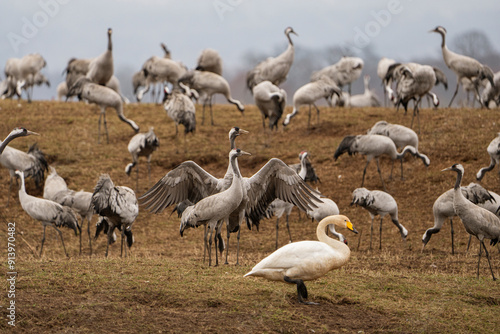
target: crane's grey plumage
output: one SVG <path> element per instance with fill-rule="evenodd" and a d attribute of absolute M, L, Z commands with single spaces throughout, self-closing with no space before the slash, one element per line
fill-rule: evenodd
<path fill-rule="evenodd" d="M 59 175 L 54 167 L 49 166 L 50 172 L 45 181 L 43 196 L 46 199 L 51 200 L 64 206 L 70 207 L 73 210 L 80 215 L 81 219 L 80 230 L 83 226 L 86 219 L 88 223 L 87 228 L 89 241 L 90 255 L 92 255 L 92 248 L 90 230 L 90 224 L 94 212 L 94 208 L 91 202 L 92 193 L 81 190 L 77 192 L 68 188 L 66 181 Z M 82 245 L 81 241 L 82 235 L 80 232 L 80 255 L 82 251 Z"/>
<path fill-rule="evenodd" d="M 23 175 L 30 177 L 35 181 L 36 188 L 40 188 L 45 177 L 45 173 L 48 169 L 48 164 L 45 155 L 38 147 L 36 143 L 31 145 L 27 153 L 24 152 L 9 146 L 5 147 L 0 157 L 0 164 L 9 170 L 10 177 L 9 192 L 7 203 L 6 205 L 9 205 L 10 196 L 13 180 L 16 174 L 15 171 L 18 170 L 23 171 Z"/>
<path fill-rule="evenodd" d="M 341 92 L 338 86 L 327 76 L 323 76 L 315 81 L 306 84 L 302 86 L 294 93 L 293 100 L 293 109 L 292 113 L 287 114 L 283 123 L 284 127 L 290 123 L 291 119 L 297 115 L 301 106 L 309 106 L 308 128 L 310 127 L 311 111 L 311 106 L 315 106 L 317 113 L 317 123 L 319 126 L 319 116 L 320 112 L 315 103 L 318 99 L 324 98 L 331 102 L 331 97 L 335 94 L 340 97 L 341 96 Z"/>
<path fill-rule="evenodd" d="M 14 128 L 0 144 L 0 156 L 4 150 L 11 141 L 16 138 L 25 136 L 34 135 L 39 136 L 39 134 L 21 127 L 16 127 L 18 128 Z"/>
<path fill-rule="evenodd" d="M 409 153 L 419 158 L 423 161 L 424 165 L 429 166 L 430 162 L 427 156 L 420 154 L 414 147 L 409 145 L 404 148 L 401 153 L 398 153 L 396 146 L 393 140 L 383 135 L 370 134 L 368 135 L 346 136 L 339 145 L 334 154 L 334 159 L 337 160 L 339 156 L 346 152 L 350 155 L 357 153 L 366 155 L 367 161 L 363 173 L 363 177 L 361 185 L 363 187 L 367 166 L 374 157 L 377 163 L 377 169 L 384 188 L 385 190 L 385 184 L 380 169 L 378 158 L 382 155 L 388 155 L 392 160 L 403 159 L 406 154 Z M 403 170 L 401 170 L 401 177 L 403 177 Z M 391 171 L 391 178 L 392 176 L 392 169 Z"/>
<path fill-rule="evenodd" d="M 219 221 L 228 221 L 229 215 L 239 207 L 244 195 L 242 181 L 242 177 L 235 159 L 242 155 L 250 153 L 237 149 L 232 149 L 229 154 L 229 162 L 231 166 L 233 176 L 231 186 L 227 189 L 204 198 L 199 201 L 193 206 L 186 209 L 182 214 L 180 226 L 180 234 L 183 235 L 185 229 L 189 227 L 197 227 L 201 225 L 207 225 L 210 231 L 210 235 L 205 234 L 205 248 L 208 243 L 209 265 L 211 267 L 211 255 L 212 235 L 214 230 L 220 228 Z M 216 265 L 218 265 L 218 254 L 216 251 Z"/>
<path fill-rule="evenodd" d="M 263 128 L 265 129 L 265 119 L 269 117 L 269 127 L 272 131 L 273 128 L 278 129 L 278 122 L 281 117 L 286 106 L 287 95 L 285 91 L 267 80 L 257 83 L 253 88 L 253 95 L 256 106 L 258 107 L 261 113 L 262 117 Z"/>
<path fill-rule="evenodd" d="M 317 175 L 315 170 L 310 160 L 309 159 L 310 154 L 306 151 L 301 151 L 299 154 L 299 160 L 300 162 L 296 164 L 291 164 L 290 167 L 296 171 L 299 176 L 301 171 L 302 165 L 304 162 L 306 171 L 305 173 L 305 177 L 301 176 L 301 178 L 305 180 L 303 181 L 314 183 L 319 182 L 321 183 L 319 176 Z"/>
<path fill-rule="evenodd" d="M 453 205 L 453 193 L 454 189 L 450 189 L 439 196 L 435 201 L 433 205 L 433 211 L 434 223 L 433 227 L 426 230 L 422 238 L 423 245 L 421 250 L 423 251 L 426 245 L 430 241 L 432 235 L 440 232 L 444 222 L 448 219 L 450 220 L 451 234 L 452 254 L 455 254 L 454 249 L 454 238 L 453 219 L 456 215 Z M 461 187 L 462 194 L 471 202 L 478 205 L 485 205 L 488 203 L 495 207 L 493 211 L 497 210 L 500 201 L 495 205 L 496 201 L 492 194 L 480 185 L 475 183 L 471 183 L 467 186 Z M 488 210 L 492 211 L 492 207 L 488 206 Z"/>
<path fill-rule="evenodd" d="M 399 222 L 398 215 L 398 208 L 397 203 L 391 195 L 383 191 L 375 190 L 371 191 L 365 188 L 358 188 L 353 191 L 351 205 L 359 205 L 368 211 L 371 217 L 370 242 L 370 249 L 372 249 L 372 239 L 374 218 L 376 215 L 380 215 L 380 228 L 379 249 L 382 249 L 382 222 L 385 215 L 389 214 L 393 223 L 397 226 L 404 242 L 408 234 L 407 229 Z"/>
<path fill-rule="evenodd" d="M 325 76 L 329 77 L 338 87 L 342 89 L 346 85 L 348 85 L 348 91 L 350 96 L 351 92 L 351 84 L 361 76 L 362 70 L 364 65 L 364 61 L 360 58 L 356 57 L 349 57 L 343 56 L 337 63 L 333 64 L 313 73 L 311 76 L 311 81 L 321 80 Z"/>
<path fill-rule="evenodd" d="M 65 79 L 68 89 L 74 85 L 79 78 L 85 77 L 89 69 L 89 65 L 92 60 L 92 58 L 85 59 L 71 58 L 68 62 L 66 67 L 63 72 L 67 75 Z"/>
<path fill-rule="evenodd" d="M 410 127 L 412 127 L 415 115 L 417 115 L 418 126 L 420 132 L 419 111 L 419 107 L 422 97 L 429 95 L 432 97 L 434 106 L 439 106 L 439 100 L 435 94 L 430 91 L 436 83 L 436 76 L 435 71 L 431 66 L 414 63 L 409 63 L 407 64 L 393 64 L 386 77 L 387 78 L 391 76 L 397 78 L 396 97 L 390 86 L 390 80 L 386 79 L 387 84 L 385 88 L 389 93 L 391 99 L 398 107 L 402 103 L 406 115 L 409 101 L 414 100 L 414 110 Z"/>
<path fill-rule="evenodd" d="M 94 58 L 90 61 L 86 75 L 91 81 L 100 85 L 106 85 L 113 75 L 114 73 L 114 68 L 112 48 L 112 29 L 108 27 L 107 33 L 108 39 L 108 43 L 106 51 L 100 55 Z"/>
<path fill-rule="evenodd" d="M 43 234 L 40 251 L 40 256 L 41 256 L 45 239 L 46 226 L 51 226 L 58 232 L 66 255 L 69 257 L 64 244 L 62 233 L 58 228 L 62 226 L 73 229 L 76 236 L 80 230 L 81 234 L 81 228 L 78 224 L 78 220 L 75 214 L 69 207 L 63 206 L 53 201 L 48 200 L 35 197 L 27 194 L 25 189 L 24 174 L 22 171 L 17 170 L 15 173 L 21 178 L 21 185 L 19 191 L 19 200 L 24 211 L 32 218 L 41 222 L 43 226 Z"/>
<path fill-rule="evenodd" d="M 129 142 L 128 146 L 128 150 L 132 156 L 132 163 L 129 163 L 125 168 L 126 175 L 130 175 L 131 171 L 138 163 L 138 159 L 141 155 L 147 157 L 148 179 L 148 186 L 150 182 L 150 176 L 151 172 L 150 163 L 152 154 L 159 146 L 159 139 L 154 132 L 154 128 L 150 127 L 148 132 L 144 133 L 139 133 L 133 136 Z M 138 185 L 139 169 L 137 165 L 136 170 L 136 190 L 138 189 Z"/>
<path fill-rule="evenodd" d="M 186 152 L 186 135 L 189 133 L 194 133 L 196 129 L 196 112 L 194 103 L 192 101 L 190 96 L 186 95 L 186 91 L 184 88 L 184 84 L 180 83 L 180 87 L 176 87 L 171 91 L 165 86 L 164 104 L 164 108 L 170 118 L 174 121 L 175 127 L 175 135 L 177 138 L 178 132 L 178 125 L 180 124 L 184 125 L 184 149 Z"/>
<path fill-rule="evenodd" d="M 402 125 L 396 124 L 392 124 L 385 121 L 378 121 L 372 128 L 367 131 L 367 134 L 375 134 L 387 136 L 393 140 L 395 144 L 398 149 L 403 149 L 404 147 L 409 145 L 414 147 L 418 151 L 418 135 L 411 129 Z M 401 169 L 403 161 L 401 158 Z M 424 156 L 423 154 L 420 155 Z M 394 159 L 393 164 L 394 166 Z"/>
<path fill-rule="evenodd" d="M 479 63 L 477 60 L 470 57 L 458 54 L 451 51 L 447 48 L 445 39 L 447 31 L 443 26 L 438 26 L 429 32 L 437 32 L 441 35 L 442 39 L 441 47 L 444 61 L 448 68 L 449 68 L 457 75 L 457 85 L 453 96 L 448 106 L 450 107 L 458 91 L 459 86 L 462 82 L 461 80 L 465 77 L 471 80 L 475 86 L 475 94 L 478 101 L 480 102 L 481 106 L 485 106 L 478 92 L 478 85 L 481 80 L 487 78 L 493 87 L 495 85 L 493 77 L 495 77 L 491 69 L 486 65 Z"/>
<path fill-rule="evenodd" d="M 495 85 L 493 87 L 489 81 L 486 82 L 486 85 L 484 89 L 481 93 L 481 97 L 483 102 L 486 107 L 489 107 L 490 103 L 491 102 L 495 102 L 495 106 L 498 107 L 500 106 L 500 71 L 499 71 L 494 74 L 494 81 Z"/>
<path fill-rule="evenodd" d="M 351 95 L 348 100 L 345 104 L 345 106 L 350 107 L 378 107 L 381 105 L 379 100 L 375 92 L 369 88 L 370 76 L 366 75 L 364 77 L 364 93 L 362 94 Z"/>
<path fill-rule="evenodd" d="M 314 221 L 318 223 L 322 220 L 328 216 L 335 215 L 339 215 L 339 210 L 337 205 L 334 201 L 329 198 L 322 196 L 320 196 L 322 203 L 317 203 L 317 207 L 307 211 L 307 215 Z M 336 236 L 342 243 L 348 244 L 347 240 L 344 235 L 336 231 L 334 225 L 328 225 L 329 232 Z"/>
<path fill-rule="evenodd" d="M 139 209 L 137 199 L 133 190 L 124 186 L 115 186 L 113 182 L 108 174 L 101 174 L 92 194 L 92 203 L 97 214 L 105 218 L 107 225 L 108 223 L 107 236 L 108 237 L 105 257 L 108 253 L 109 245 L 114 242 L 113 234 L 116 227 L 121 231 L 121 255 L 123 255 L 123 244 L 126 238 L 127 245 L 130 249 L 134 241 L 132 230 L 132 226 L 138 215 Z M 97 238 L 102 227 L 96 230 L 96 234 L 95 238 Z M 125 256 L 127 256 L 127 247 L 125 247 Z"/>
<path fill-rule="evenodd" d="M 28 83 L 33 83 L 35 78 L 36 74 L 40 72 L 47 64 L 44 58 L 39 53 L 27 54 L 21 58 L 9 58 L 6 62 L 4 70 L 7 79 L 11 81 L 15 86 L 15 93 L 21 97 L 21 89 Z M 28 102 L 31 102 L 32 89 L 27 91 Z"/>
<path fill-rule="evenodd" d="M 490 157 L 490 165 L 486 167 L 481 168 L 478 172 L 476 176 L 477 181 L 481 181 L 485 174 L 490 171 L 499 163 L 500 157 L 500 133 L 498 133 L 496 137 L 491 141 L 487 148 L 487 151 Z M 500 174 L 500 169 L 499 172 Z"/>
<path fill-rule="evenodd" d="M 453 206 L 456 213 L 460 218 L 466 230 L 471 236 L 475 236 L 480 242 L 480 247 L 478 256 L 477 277 L 479 277 L 479 268 L 482 250 L 484 248 L 493 280 L 496 280 L 492 268 L 488 251 L 484 243 L 484 239 L 490 239 L 490 245 L 494 246 L 497 244 L 500 238 L 500 219 L 495 214 L 484 208 L 477 206 L 465 198 L 460 188 L 461 183 L 464 173 L 464 167 L 460 164 L 454 164 L 454 165 L 442 171 L 453 171 L 457 173 L 456 183 L 455 184 L 453 194 Z"/>
<path fill-rule="evenodd" d="M 68 90 L 68 96 L 72 96 L 76 95 L 80 98 L 85 99 L 91 103 L 95 103 L 100 107 L 101 111 L 98 124 L 98 141 L 100 144 L 100 134 L 101 118 L 103 118 L 104 125 L 107 141 L 109 144 L 109 137 L 107 128 L 106 113 L 105 111 L 107 107 L 114 108 L 120 120 L 126 123 L 137 133 L 140 131 L 139 126 L 132 120 L 126 118 L 123 112 L 123 104 L 121 96 L 116 92 L 110 88 L 96 84 L 89 79 L 84 77 L 77 80 L 73 86 Z"/>
<path fill-rule="evenodd" d="M 213 125 L 212 96 L 216 94 L 220 94 L 224 96 L 228 102 L 235 105 L 239 111 L 243 113 L 244 109 L 244 105 L 239 101 L 233 98 L 232 98 L 229 84 L 226 79 L 216 73 L 205 71 L 194 70 L 186 72 L 179 80 L 178 82 L 186 85 L 190 88 L 196 90 L 199 94 L 203 104 L 202 124 L 204 124 L 204 113 L 206 105 L 208 105 L 210 109 L 211 119 L 211 124 Z"/>
<path fill-rule="evenodd" d="M 391 59 L 386 57 L 382 57 L 379 61 L 377 67 L 377 73 L 378 77 L 382 80 L 382 85 L 384 85 L 384 80 L 387 74 L 389 66 L 397 62 L 393 59 Z M 384 88 L 383 92 L 384 94 L 384 106 L 387 106 L 387 92 Z"/>
<path fill-rule="evenodd" d="M 294 61 L 294 46 L 290 34 L 294 34 L 298 36 L 291 27 L 287 27 L 284 33 L 288 40 L 288 47 L 283 53 L 275 57 L 269 57 L 258 64 L 251 70 L 247 73 L 246 80 L 248 89 L 252 92 L 254 86 L 263 81 L 267 80 L 277 86 L 284 82 L 287 78 L 288 73 Z"/>
<path fill-rule="evenodd" d="M 197 62 L 196 70 L 213 72 L 221 76 L 223 71 L 223 66 L 222 59 L 217 51 L 213 49 L 208 48 L 203 50 L 199 56 Z"/>
<path fill-rule="evenodd" d="M 143 65 L 142 70 L 146 78 L 146 83 L 145 88 L 139 90 L 136 96 L 137 100 L 141 101 L 145 93 L 147 93 L 152 85 L 158 82 L 162 83 L 166 82 L 171 84 L 175 87 L 178 83 L 179 79 L 186 73 L 186 67 L 181 63 L 168 58 L 163 57 L 151 56 Z"/>

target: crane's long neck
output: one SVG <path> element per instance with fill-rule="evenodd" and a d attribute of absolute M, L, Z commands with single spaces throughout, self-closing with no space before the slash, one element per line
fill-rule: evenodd
<path fill-rule="evenodd" d="M 349 260 L 350 254 L 350 250 L 348 246 L 341 242 L 327 236 L 325 231 L 327 226 L 333 223 L 331 219 L 325 218 L 318 224 L 316 232 L 318 240 L 322 242 L 327 244 L 334 249 L 339 253 L 339 258 L 342 262 L 341 265 L 345 264 Z"/>
<path fill-rule="evenodd" d="M 290 36 L 290 33 L 287 33 L 286 36 L 289 42 L 289 48 L 293 48 L 293 42 Z"/>
<path fill-rule="evenodd" d="M 307 158 L 303 157 L 300 162 L 301 163 L 301 167 L 299 172 L 298 174 L 304 181 L 305 179 L 307 174 L 307 170 L 306 159 Z"/>
<path fill-rule="evenodd" d="M 235 188 L 239 190 L 240 191 L 242 191 L 242 177 L 238 166 L 237 159 L 236 155 L 230 157 L 230 164 L 232 172 L 232 182 L 230 188 Z"/>
<path fill-rule="evenodd" d="M 111 33 L 108 33 L 108 46 L 107 50 L 111 52 L 112 50 L 112 42 Z"/>
<path fill-rule="evenodd" d="M 10 134 L 9 134 L 0 145 L 0 154 L 2 154 L 2 153 L 9 143 L 11 141 L 15 138 L 17 137 L 17 136 Z"/>

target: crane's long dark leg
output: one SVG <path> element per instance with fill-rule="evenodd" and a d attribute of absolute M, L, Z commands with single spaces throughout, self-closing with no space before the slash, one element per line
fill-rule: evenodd
<path fill-rule="evenodd" d="M 477 278 L 479 278 L 479 272 L 480 262 L 482 250 L 483 243 L 480 240 L 480 245 L 478 257 L 477 273 Z"/>
<path fill-rule="evenodd" d="M 486 257 L 488 261 L 489 266 L 492 276 L 493 280 L 495 281 L 496 279 L 494 275 L 494 273 L 491 265 L 490 258 L 489 254 L 483 240 L 481 240 L 482 247 L 484 248 L 486 255 Z"/>
<path fill-rule="evenodd" d="M 316 109 L 317 113 L 317 124 L 319 127 L 320 121 L 320 111 L 319 109 L 315 104 L 314 102 L 313 105 Z"/>
<path fill-rule="evenodd" d="M 358 239 L 357 252 L 359 249 L 362 235 L 362 230 L 359 230 L 359 237 Z"/>
<path fill-rule="evenodd" d="M 92 247 L 90 231 L 90 219 L 87 218 L 88 223 L 87 228 L 89 241 L 90 255 L 92 255 Z M 82 217 L 82 227 L 83 225 L 83 221 L 84 221 Z"/>
<path fill-rule="evenodd" d="M 292 242 L 291 231 L 290 233 L 289 218 L 289 214 L 286 214 L 286 224 L 289 236 L 289 241 L 290 243 Z"/>
<path fill-rule="evenodd" d="M 204 226 L 204 248 L 203 259 L 203 263 L 205 262 L 206 254 L 208 245 L 207 247 L 207 239 L 208 231 L 206 223 Z"/>
<path fill-rule="evenodd" d="M 449 106 L 448 104 L 448 109 L 451 106 L 453 101 L 457 94 L 460 83 L 460 81 L 457 77 L 457 83 L 455 91 L 451 100 L 450 101 Z"/>
<path fill-rule="evenodd" d="M 454 234 L 453 223 L 452 219 L 450 219 L 451 235 L 452 251 L 452 255 L 454 255 L 455 254 L 454 249 Z"/>
<path fill-rule="evenodd" d="M 211 123 L 212 127 L 214 125 L 213 116 L 212 101 L 212 97 L 214 96 L 211 96 L 209 101 L 210 113 L 211 119 Z"/>
<path fill-rule="evenodd" d="M 227 232 L 227 239 L 226 252 L 225 263 L 223 264 L 228 264 L 228 253 L 229 245 L 230 231 L 229 224 L 230 223 L 226 222 Z"/>
<path fill-rule="evenodd" d="M 60 237 L 64 251 L 67 257 L 69 257 L 68 253 L 67 253 L 63 239 L 63 237 L 62 233 L 56 226 L 51 224 L 52 227 L 56 230 Z"/>
<path fill-rule="evenodd" d="M 363 174 L 361 186 L 362 188 L 364 183 L 365 178 L 366 170 L 371 160 L 369 159 L 367 159 L 367 162 L 363 171 Z"/>
<path fill-rule="evenodd" d="M 209 226 L 209 231 L 208 246 L 208 252 L 209 262 L 209 266 L 211 266 L 211 250 L 212 244 L 213 230 L 211 226 Z"/>
<path fill-rule="evenodd" d="M 236 265 L 239 265 L 239 255 L 240 243 L 240 239 L 241 225 L 239 229 L 238 228 L 237 239 L 237 258 Z"/>
<path fill-rule="evenodd" d="M 275 249 L 278 249 L 278 236 L 279 232 L 278 234 L 279 228 L 279 218 L 277 218 L 276 223 L 276 236 Z"/>
<path fill-rule="evenodd" d="M 203 102 L 202 113 L 202 123 L 200 124 L 204 125 L 204 123 L 205 115 L 204 117 L 206 104 L 206 100 L 205 98 Z"/>
<path fill-rule="evenodd" d="M 382 246 L 382 225 L 383 217 L 381 217 L 380 221 L 379 236 L 379 250 L 381 250 Z"/>
<path fill-rule="evenodd" d="M 41 245 L 39 257 L 41 257 L 42 253 L 45 240 L 46 236 L 46 225 L 43 225 L 43 234 L 41 242 Z"/>
<path fill-rule="evenodd" d="M 301 303 L 309 305 L 320 305 L 317 303 L 312 302 L 304 300 L 308 298 L 308 296 L 307 289 L 302 279 L 292 279 L 288 276 L 284 276 L 284 281 L 290 283 L 295 284 L 297 285 L 298 301 Z"/>
<path fill-rule="evenodd" d="M 469 238 L 466 251 L 466 255 L 468 252 L 470 247 L 472 236 L 473 235 L 469 235 Z"/>
<path fill-rule="evenodd" d="M 379 164 L 379 160 L 380 159 L 376 158 L 377 168 L 379 175 L 385 192 L 386 190 L 387 192 L 385 185 L 381 172 Z"/>

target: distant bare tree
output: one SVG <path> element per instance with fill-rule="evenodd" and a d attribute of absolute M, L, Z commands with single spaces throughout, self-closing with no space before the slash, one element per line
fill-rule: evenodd
<path fill-rule="evenodd" d="M 495 51 L 488 37 L 484 32 L 477 30 L 470 30 L 456 36 L 452 41 L 452 44 L 455 52 L 472 57 L 479 60 L 489 56 L 495 52 Z"/>

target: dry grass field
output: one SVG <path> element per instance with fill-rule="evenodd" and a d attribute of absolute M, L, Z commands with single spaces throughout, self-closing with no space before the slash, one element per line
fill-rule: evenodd
<path fill-rule="evenodd" d="M 490 164 L 486 148 L 500 129 L 499 110 L 457 109 L 422 109 L 420 117 L 421 129 L 419 150 L 430 158 L 431 164 L 427 169 L 418 158 L 406 157 L 403 181 L 397 164 L 393 180 L 389 180 L 391 160 L 381 158 L 381 168 L 389 193 L 398 201 L 400 222 L 410 231 L 406 243 L 402 242 L 399 232 L 386 216 L 383 225 L 382 250 L 378 249 L 378 219 L 375 223 L 374 248 L 369 250 L 370 218 L 365 209 L 349 206 L 352 191 L 360 185 L 366 157 L 343 155 L 335 162 L 332 155 L 345 134 L 364 134 L 375 122 L 382 120 L 409 126 L 412 116 L 391 108 L 347 109 L 322 107 L 320 124 L 307 130 L 307 110 L 303 109 L 287 128 L 271 133 L 263 130 L 260 112 L 252 105 L 247 105 L 243 116 L 231 105 L 215 105 L 215 126 L 202 125 L 199 108 L 196 134 L 187 136 L 187 152 L 184 152 L 182 134 L 176 139 L 174 125 L 160 105 L 133 104 L 125 106 L 125 113 L 145 131 L 152 125 L 160 139 L 160 148 L 152 157 L 152 181 L 148 184 L 145 158 L 140 159 L 139 196 L 163 175 L 185 160 L 193 160 L 215 176 L 223 177 L 228 163 L 228 130 L 235 125 L 251 132 L 237 139 L 237 146 L 253 154 L 238 159 L 243 176 L 251 176 L 273 156 L 291 164 L 298 163 L 298 153 L 306 149 L 322 182 L 316 185 L 323 194 L 336 202 L 341 212 L 349 217 L 360 234 L 343 231 L 351 249 L 351 259 L 345 267 L 307 284 L 310 300 L 320 302 L 319 306 L 299 305 L 295 286 L 242 276 L 255 264 L 275 249 L 275 219 L 262 221 L 259 231 L 243 228 L 241 234 L 240 265 L 236 266 L 235 235 L 230 238 L 229 264 L 211 268 L 203 259 L 202 228 L 187 230 L 182 238 L 179 234 L 179 218 L 168 209 L 156 216 L 142 209 L 133 226 L 135 241 L 127 258 L 121 258 L 119 242 L 110 246 L 110 255 L 105 259 L 106 240 L 101 236 L 94 243 L 94 255 L 89 256 L 88 235 L 83 232 L 83 254 L 79 255 L 79 238 L 67 229 L 62 230 L 70 258 L 66 258 L 57 235 L 49 228 L 42 256 L 38 256 L 43 226 L 28 216 L 20 206 L 15 185 L 7 208 L 9 172 L 0 167 L 0 199 L 1 209 L 0 250 L 3 272 L 7 273 L 7 223 L 16 223 L 16 327 L 7 324 L 7 283 L 0 297 L 1 314 L 0 331 L 24 333 L 403 333 L 498 333 L 500 326 L 500 287 L 498 281 L 493 281 L 484 257 L 481 262 L 479 279 L 476 275 L 479 243 L 474 238 L 470 251 L 466 254 L 468 235 L 458 218 L 454 218 L 456 255 L 451 255 L 450 223 L 445 223 L 441 232 L 434 235 L 423 252 L 421 239 L 425 230 L 433 225 L 432 205 L 436 198 L 454 185 L 456 174 L 440 170 L 460 162 L 466 170 L 463 185 L 473 181 L 479 168 Z M 126 148 L 134 131 L 118 119 L 111 109 L 107 113 L 110 143 L 97 144 L 98 107 L 82 103 L 0 101 L 0 134 L 3 139 L 15 126 L 23 126 L 42 135 L 16 139 L 10 146 L 26 151 L 35 141 L 71 189 L 92 191 L 101 173 L 108 173 L 116 184 L 135 188 L 135 172 L 128 178 L 123 169 L 132 160 Z M 293 240 L 315 239 L 315 224 L 296 209 L 289 218 Z M 496 169 L 483 177 L 482 186 L 500 194 L 500 179 Z M 373 161 L 368 167 L 365 188 L 382 189 Z M 500 277 L 500 252 L 488 245 L 496 277 Z M 283 217 L 280 226 L 280 245 L 289 242 Z M 27 192 L 40 198 L 42 194 L 28 178 Z M 90 230 L 95 231 L 96 216 Z"/>

